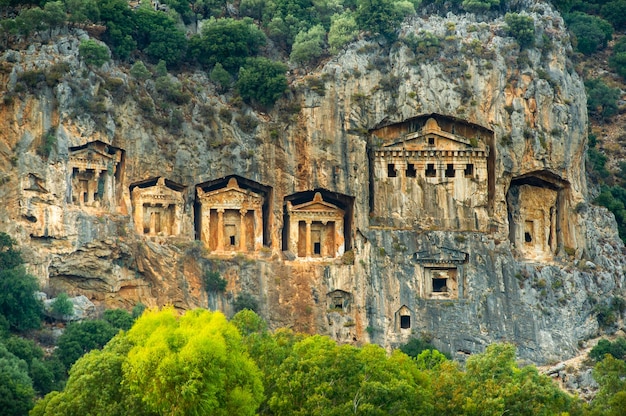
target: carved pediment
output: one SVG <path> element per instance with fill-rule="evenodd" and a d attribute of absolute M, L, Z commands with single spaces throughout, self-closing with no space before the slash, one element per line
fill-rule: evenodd
<path fill-rule="evenodd" d="M 383 146 L 384 150 L 430 151 L 437 150 L 486 150 L 485 144 L 477 138 L 472 139 L 460 135 L 447 132 L 442 130 L 435 119 L 431 118 L 420 131 L 407 133 L 394 141 Z"/>
<path fill-rule="evenodd" d="M 413 257 L 417 263 L 448 264 L 458 264 L 467 262 L 468 257 L 468 253 L 445 247 L 441 247 L 433 246 L 431 249 L 414 253 Z"/>
<path fill-rule="evenodd" d="M 222 207 L 229 208 L 254 207 L 259 208 L 262 206 L 264 199 L 263 197 L 251 191 L 240 188 L 235 178 L 230 178 L 227 187 L 207 192 L 204 192 L 201 188 L 197 188 L 197 190 L 200 201 L 210 207 Z"/>
<path fill-rule="evenodd" d="M 343 216 L 343 210 L 334 205 L 323 200 L 321 195 L 318 191 L 314 197 L 313 201 L 306 202 L 292 207 L 290 208 L 290 212 L 319 212 L 320 214 L 327 213 L 339 213 Z"/>
<path fill-rule="evenodd" d="M 181 193 L 168 187 L 165 183 L 165 179 L 161 176 L 158 180 L 156 185 L 144 188 L 138 186 L 134 188 L 132 192 L 133 198 L 139 198 L 143 201 L 148 203 L 171 204 L 183 204 L 183 198 Z"/>

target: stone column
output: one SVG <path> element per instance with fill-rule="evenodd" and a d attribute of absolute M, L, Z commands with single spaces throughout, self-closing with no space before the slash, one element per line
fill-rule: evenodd
<path fill-rule="evenodd" d="M 150 212 L 150 226 L 149 233 L 150 235 L 154 235 L 155 234 L 156 224 L 155 225 L 156 220 L 156 216 L 154 211 Z M 150 203 L 150 207 L 153 207 L 152 203 L 151 205 Z"/>
<path fill-rule="evenodd" d="M 217 211 L 218 215 L 217 234 L 217 246 L 216 251 L 223 251 L 224 249 L 224 222 L 223 220 L 224 208 L 218 208 Z"/>
<path fill-rule="evenodd" d="M 239 234 L 240 232 L 239 239 L 240 237 L 239 246 L 239 250 L 243 252 L 247 251 L 246 242 L 246 229 L 245 218 L 247 211 L 246 209 L 241 209 L 240 212 L 240 225 Z"/>
<path fill-rule="evenodd" d="M 254 250 L 256 251 L 260 250 L 263 245 L 263 236 L 264 226 L 263 221 L 262 210 L 261 206 L 254 210 Z"/>
<path fill-rule="evenodd" d="M 311 257 L 311 220 L 306 220 L 306 224 L 305 245 L 305 249 L 306 257 Z"/>
<path fill-rule="evenodd" d="M 210 213 L 211 209 L 207 205 L 206 203 L 201 203 L 201 235 L 200 237 L 204 244 L 206 245 L 207 249 L 210 248 Z"/>

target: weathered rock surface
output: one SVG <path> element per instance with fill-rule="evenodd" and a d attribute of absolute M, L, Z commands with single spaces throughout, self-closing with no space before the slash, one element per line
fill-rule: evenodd
<path fill-rule="evenodd" d="M 329 335 L 342 342 L 396 345 L 414 336 L 429 335 L 437 347 L 462 355 L 480 351 L 490 342 L 509 341 L 518 345 L 520 357 L 544 363 L 573 355 L 580 341 L 600 331 L 593 307 L 624 295 L 624 249 L 611 214 L 590 204 L 584 168 L 587 122 L 584 86 L 568 58 L 571 49 L 562 18 L 544 3 L 533 3 L 527 7 L 536 24 L 538 45 L 523 51 L 505 30 L 503 18 L 481 23 L 473 15 L 419 16 L 404 22 L 399 41 L 391 45 L 359 40 L 306 76 L 292 76 L 290 95 L 265 114 L 218 94 L 203 72 L 177 74 L 189 101 L 168 110 L 151 79 L 142 86 L 128 74 L 128 68 L 108 64 L 98 71 L 87 67 L 78 59 L 78 43 L 86 34 L 76 30 L 60 35 L 53 43 L 33 45 L 24 51 L 5 51 L 0 79 L 5 99 L 0 114 L 0 229 L 20 240 L 31 271 L 40 278 L 42 287 L 87 297 L 98 305 L 129 308 L 139 301 L 149 306 L 172 304 L 181 309 L 210 306 L 231 313 L 238 294 L 252 293 L 270 324 Z M 263 195 L 263 226 L 262 248 L 238 254 L 238 240 L 225 241 L 231 249 L 207 252 L 202 243 L 195 185 L 204 184 L 207 193 L 236 176 L 240 186 Z M 417 155 L 412 169 L 405 164 L 398 178 L 407 181 L 424 174 L 421 160 L 432 156 L 409 148 L 410 139 L 424 140 L 424 125 L 434 118 L 442 130 L 437 137 L 452 145 L 449 163 L 436 166 L 439 177 L 414 180 L 438 201 L 425 212 L 434 217 L 408 222 L 402 213 L 403 191 L 392 186 L 397 177 L 387 181 L 387 194 L 373 194 L 373 181 L 382 180 L 371 167 L 373 152 L 394 142 Z M 118 164 L 82 181 L 97 181 L 81 205 L 71 187 L 74 170 L 70 162 L 86 144 L 98 141 L 123 152 Z M 467 190 L 446 185 L 443 169 L 476 146 L 487 149 L 488 178 L 474 187 L 481 195 L 470 202 Z M 319 190 L 328 213 L 342 212 L 345 232 L 335 238 L 328 222 L 287 234 L 286 206 L 312 200 Z M 181 194 L 181 212 L 163 227 L 164 193 L 154 194 L 145 205 L 133 206 L 132 190 L 151 186 L 162 176 L 166 187 Z M 68 72 L 50 86 L 43 82 L 24 90 L 19 75 L 36 69 L 46 73 L 63 62 Z M 205 271 L 218 271 L 228 283 L 224 294 L 206 293 L 201 282 Z M 204 217 L 211 221 L 237 221 L 236 209 L 246 225 L 246 210 L 233 204 Z M 334 238 L 329 254 L 344 237 L 344 257 L 317 256 L 316 238 Z M 436 38 L 438 43 L 422 48 L 406 40 L 411 36 Z M 57 138 L 49 157 L 39 155 L 47 134 Z M 310 242 L 294 251 L 285 241 L 306 236 Z M 463 136 L 464 126 L 489 133 L 477 138 Z M 473 208 L 478 226 L 457 227 L 460 218 L 470 220 Z M 100 176 L 108 188 L 99 193 Z M 413 189 L 412 203 L 422 191 Z M 527 193 L 541 197 L 519 198 Z"/>

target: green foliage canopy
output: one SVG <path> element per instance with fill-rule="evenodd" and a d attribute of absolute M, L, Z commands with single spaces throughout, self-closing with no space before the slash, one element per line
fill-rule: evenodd
<path fill-rule="evenodd" d="M 238 331 L 221 313 L 202 310 L 189 311 L 180 318 L 172 307 L 161 311 L 146 311 L 129 331 L 120 333 L 101 351 L 95 350 L 78 360 L 72 369 L 64 392 L 52 393 L 38 403 L 32 415 L 123 415 L 127 414 L 140 415 L 170 414 L 175 415 L 253 415 L 263 396 L 260 372 L 254 363 L 246 354 Z"/>
<path fill-rule="evenodd" d="M 87 65 L 92 65 L 98 67 L 109 61 L 109 50 L 107 46 L 96 41 L 92 39 L 88 39 L 81 42 L 79 46 L 79 54 Z"/>
<path fill-rule="evenodd" d="M 287 80 L 285 74 L 287 67 L 282 63 L 272 61 L 266 58 L 252 58 L 247 60 L 245 65 L 240 68 L 236 86 L 241 96 L 245 101 L 252 102 L 256 102 L 265 107 L 270 107 L 280 98 L 287 89 Z"/>
<path fill-rule="evenodd" d="M 521 48 L 532 46 L 535 40 L 535 33 L 534 20 L 531 16 L 515 13 L 507 13 L 505 16 L 505 20 L 510 35 L 517 40 Z"/>
<path fill-rule="evenodd" d="M 256 55 L 260 47 L 266 43 L 266 38 L 263 32 L 248 18 L 237 20 L 230 18 L 212 19 L 203 27 L 201 36 L 195 36 L 190 39 L 189 52 L 191 58 L 204 65 L 212 66 L 219 62 L 228 71 L 232 74 L 237 72 L 244 63 L 248 57 Z"/>

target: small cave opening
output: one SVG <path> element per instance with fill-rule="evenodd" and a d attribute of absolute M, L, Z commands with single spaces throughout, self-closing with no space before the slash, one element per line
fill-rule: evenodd
<path fill-rule="evenodd" d="M 411 317 L 407 315 L 404 315 L 400 316 L 400 328 L 403 329 L 410 329 L 411 327 Z"/>

